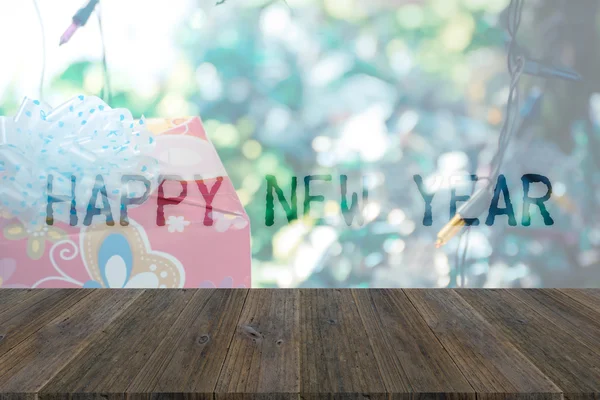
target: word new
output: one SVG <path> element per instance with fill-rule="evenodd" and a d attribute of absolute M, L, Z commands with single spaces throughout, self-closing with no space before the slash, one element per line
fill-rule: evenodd
<path fill-rule="evenodd" d="M 297 185 L 297 177 L 292 177 L 291 182 L 291 194 L 289 204 L 285 197 L 283 191 L 279 186 L 275 177 L 267 174 L 266 179 L 267 183 L 266 206 L 265 222 L 266 226 L 272 226 L 274 223 L 275 212 L 274 211 L 274 191 L 277 195 L 278 199 L 286 214 L 288 223 L 298 218 Z M 358 193 L 352 193 L 352 200 L 350 206 L 348 206 L 347 191 L 347 185 L 348 177 L 345 175 L 340 175 L 341 207 L 342 213 L 347 225 L 351 226 L 356 213 L 359 226 L 363 224 L 363 219 L 358 202 Z M 310 175 L 304 177 L 304 194 L 303 211 L 305 216 L 310 214 L 311 203 L 316 202 L 324 202 L 326 198 L 322 195 L 312 195 L 310 192 L 310 183 L 313 181 L 319 181 L 328 182 L 332 181 L 332 175 Z M 368 200 L 368 190 L 363 186 L 362 195 L 363 207 Z"/>
<path fill-rule="evenodd" d="M 522 212 L 522 219 L 521 224 L 524 226 L 530 226 L 531 222 L 531 206 L 537 206 L 543 218 L 545 226 L 549 226 L 555 224 L 546 208 L 544 203 L 551 198 L 552 190 L 552 186 L 549 179 L 543 175 L 533 174 L 524 174 L 521 179 L 523 189 Z M 491 198 L 485 223 L 488 227 L 493 225 L 497 216 L 506 215 L 510 226 L 516 226 L 517 223 L 506 179 L 504 175 L 499 175 Z M 435 194 L 430 194 L 425 190 L 423 179 L 420 175 L 414 175 L 414 180 L 425 202 L 425 211 L 423 222 L 424 226 L 431 226 L 433 220 L 431 203 Z M 458 202 L 467 202 L 472 198 L 468 195 L 457 195 L 456 190 L 452 188 L 450 203 L 450 220 L 455 216 Z M 529 197 L 531 183 L 540 183 L 546 186 L 546 195 L 536 198 Z M 468 226 L 477 226 L 480 222 L 478 218 L 464 218 L 466 215 L 461 215 Z M 502 196 L 506 207 L 499 207 L 499 203 Z M 470 180 L 474 182 L 478 180 L 477 175 L 471 175 Z M 488 204 L 482 204 L 483 208 L 479 206 L 472 207 L 476 209 L 485 209 Z"/>
<path fill-rule="evenodd" d="M 120 201 L 120 226 L 129 226 L 128 211 L 128 205 L 141 205 L 147 201 L 151 193 L 151 182 L 143 176 L 131 175 L 123 175 L 121 181 L 122 187 Z M 165 226 L 164 206 L 180 204 L 187 196 L 188 191 L 187 184 L 181 177 L 173 175 L 159 177 L 156 220 L 157 226 Z M 103 215 L 106 219 L 107 226 L 114 226 L 114 220 L 107 193 L 107 189 L 102 176 L 97 174 L 87 208 L 86 214 L 83 222 L 84 226 L 90 226 L 94 216 Z M 46 213 L 46 225 L 54 225 L 53 205 L 57 203 L 70 202 L 70 225 L 75 227 L 78 223 L 78 217 L 76 207 L 77 203 L 75 198 L 76 188 L 76 177 L 71 175 L 71 196 L 66 196 L 53 193 L 53 176 L 49 174 L 47 188 L 48 199 Z M 213 200 L 221 186 L 223 178 L 218 177 L 210 190 L 200 176 L 195 176 L 195 182 L 206 204 L 203 222 L 205 226 L 212 226 L 213 220 L 211 216 Z M 145 187 L 145 193 L 140 197 L 129 197 L 128 184 L 135 181 L 142 183 Z M 166 182 L 172 182 L 180 185 L 181 191 L 177 197 L 164 197 L 164 186 Z M 99 194 L 102 200 L 102 207 L 96 207 Z"/>

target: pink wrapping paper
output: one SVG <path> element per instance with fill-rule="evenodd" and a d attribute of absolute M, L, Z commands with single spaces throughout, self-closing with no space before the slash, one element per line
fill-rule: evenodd
<path fill-rule="evenodd" d="M 0 287 L 41 288 L 155 288 L 250 287 L 251 280 L 250 223 L 214 147 L 207 137 L 200 118 L 175 120 L 147 120 L 148 126 L 157 136 L 156 157 L 163 161 L 162 175 L 180 175 L 187 185 L 187 196 L 178 204 L 164 205 L 164 226 L 157 226 L 158 192 L 153 193 L 145 203 L 128 211 L 130 226 L 120 226 L 117 212 L 114 227 L 106 226 L 104 216 L 96 216 L 91 227 L 78 226 L 74 227 L 58 222 L 34 232 L 29 231 L 16 219 L 0 212 Z M 163 186 L 163 199 L 174 198 L 181 193 L 182 183 L 168 180 Z"/>

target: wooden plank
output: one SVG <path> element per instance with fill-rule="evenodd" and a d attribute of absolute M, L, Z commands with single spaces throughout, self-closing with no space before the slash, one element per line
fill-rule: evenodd
<path fill-rule="evenodd" d="M 66 310 L 72 307 L 91 293 L 83 289 L 61 289 L 59 290 L 37 290 L 33 296 L 27 296 L 13 307 L 7 308 L 0 316 L 0 334 L 4 337 L 0 342 L 0 357 L 5 354 L 13 348 Z M 10 303 L 18 300 L 13 298 Z"/>
<path fill-rule="evenodd" d="M 238 398 L 257 397 L 264 397 L 269 394 L 277 394 L 276 399 L 297 398 L 300 391 L 299 370 L 300 366 L 299 359 L 299 290 L 279 290 L 253 290 L 248 296 L 224 365 L 215 390 L 217 398 L 224 397 L 231 398 L 230 393 L 239 393 Z"/>
<path fill-rule="evenodd" d="M 402 398 L 404 394 L 421 395 L 436 393 L 453 394 L 458 398 L 466 398 L 475 399 L 475 392 L 447 352 L 402 290 L 392 289 L 378 290 L 353 290 L 353 294 L 365 327 L 386 386 L 392 394 Z"/>
<path fill-rule="evenodd" d="M 555 289 L 530 289 L 528 290 L 510 290 L 509 293 L 515 296 L 548 320 L 571 337 L 586 345 L 587 347 L 598 355 L 598 361 L 595 368 L 600 368 L 600 313 L 586 307 L 581 307 L 580 303 L 574 299 Z"/>
<path fill-rule="evenodd" d="M 38 400 L 36 394 L 34 393 L 0 393 L 0 400 Z"/>
<path fill-rule="evenodd" d="M 2 320 L 2 314 L 7 310 L 15 306 L 24 301 L 29 297 L 31 297 L 39 293 L 39 291 L 30 289 L 10 289 L 0 288 L 0 320 Z"/>
<path fill-rule="evenodd" d="M 350 290 L 328 289 L 305 289 L 300 292 L 300 378 L 301 398 L 314 398 L 333 397 L 356 398 L 366 394 L 371 398 L 387 398 L 385 386 L 364 327 Z"/>
<path fill-rule="evenodd" d="M 577 395 L 599 393 L 600 383 L 599 357 L 583 344 L 575 339 L 525 303 L 506 290 L 460 290 L 460 295 L 467 300 L 469 304 L 485 317 L 495 327 L 503 332 L 519 350 L 531 360 L 567 395 Z"/>
<path fill-rule="evenodd" d="M 576 300 L 580 303 L 589 308 L 597 312 L 600 312 L 600 289 L 558 289 L 563 293 Z"/>
<path fill-rule="evenodd" d="M 204 395 L 204 398 L 211 398 L 240 315 L 248 291 L 241 289 L 198 290 L 177 321 L 172 326 L 165 338 L 127 389 L 127 393 L 179 393 L 186 396 L 190 394 Z"/>
<path fill-rule="evenodd" d="M 386 397 L 463 398 L 476 393 L 481 398 L 559 398 L 563 389 L 568 399 L 598 398 L 600 394 L 600 314 L 597 301 L 598 291 L 543 290 L 521 291 L 493 290 L 307 290 L 254 290 L 246 297 L 247 290 L 186 290 L 146 291 L 133 300 L 126 291 L 96 290 L 49 290 L 0 292 L 0 334 L 8 332 L 5 339 L 0 339 L 0 398 L 34 398 L 39 387 L 42 400 L 54 398 L 109 399 L 141 398 L 206 399 L 214 391 L 221 398 L 331 398 Z"/>
<path fill-rule="evenodd" d="M 496 329 L 453 290 L 437 289 L 404 290 L 407 295 L 476 391 L 478 398 L 499 397 L 522 398 L 558 399 L 562 396 L 557 386 L 520 352 Z"/>
<path fill-rule="evenodd" d="M 196 291 L 192 290 L 149 290 L 141 294 L 113 324 L 95 339 L 94 343 L 78 355 L 64 368 L 53 377 L 39 392 L 41 397 L 48 395 L 76 393 L 98 394 L 107 393 L 124 393 L 128 386 L 146 363 L 172 326 L 176 321 Z"/>
<path fill-rule="evenodd" d="M 0 322 L 9 320 L 18 314 L 22 314 L 25 310 L 53 294 L 51 293 L 53 292 L 42 290 L 1 289 L 0 293 L 2 296 L 0 304 Z M 12 310 L 16 307 L 20 307 L 18 311 Z"/>
<path fill-rule="evenodd" d="M 95 336 L 103 330 L 129 306 L 131 302 L 141 294 L 142 290 L 93 290 L 90 294 L 73 306 L 65 309 L 63 313 L 36 332 L 0 358 L 0 392 L 36 392 L 81 351 L 91 343 Z"/>

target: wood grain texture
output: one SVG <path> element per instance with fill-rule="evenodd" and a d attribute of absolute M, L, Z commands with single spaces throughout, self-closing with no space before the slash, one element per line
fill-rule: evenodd
<path fill-rule="evenodd" d="M 572 298 L 576 300 L 581 304 L 597 312 L 600 312 L 600 289 L 558 289 L 563 293 Z"/>
<path fill-rule="evenodd" d="M 217 398 L 232 398 L 231 393 L 241 393 L 240 398 L 263 398 L 275 393 L 277 398 L 296 398 L 300 392 L 299 369 L 299 292 L 295 290 L 254 290 L 249 293 L 217 385 L 215 390 Z"/>
<path fill-rule="evenodd" d="M 400 290 L 382 289 L 384 290 L 353 290 L 353 294 L 364 324 L 385 384 L 391 394 L 397 397 L 408 395 L 421 395 L 431 393 L 441 393 L 452 394 L 457 398 L 466 398 L 475 399 L 475 391 L 405 294 Z"/>
<path fill-rule="evenodd" d="M 600 399 L 600 291 L 580 290 L 363 290 L 317 289 L 283 290 L 207 289 L 199 290 L 0 290 L 0 400 L 245 400 L 372 399 L 417 400 L 560 399 L 579 400 Z"/>
<path fill-rule="evenodd" d="M 81 289 L 62 289 L 60 290 L 48 290 L 38 291 L 32 296 L 28 295 L 12 307 L 7 307 L 0 315 L 0 335 L 4 336 L 0 343 L 0 357 L 5 354 L 49 322 L 87 296 L 92 292 Z"/>
<path fill-rule="evenodd" d="M 57 373 L 40 391 L 40 396 L 56 394 L 83 393 L 99 394 L 106 393 L 124 393 L 131 382 L 144 366 L 165 336 L 196 292 L 192 290 L 149 290 L 141 294 L 121 315 L 119 319 L 112 324 L 84 351 L 80 353 L 64 368 Z"/>
<path fill-rule="evenodd" d="M 236 328 L 241 311 L 248 293 L 246 289 L 233 289 L 213 290 L 197 291 L 179 318 L 172 326 L 159 346 L 127 389 L 128 393 L 179 393 L 183 395 L 196 394 L 211 398 Z"/>
<path fill-rule="evenodd" d="M 0 358 L 0 392 L 36 392 L 53 377 L 55 373 L 66 365 L 81 351 L 91 344 L 94 338 L 126 309 L 142 292 L 127 290 L 113 290 L 106 292 L 99 290 L 93 290 L 90 294 L 71 307 L 64 309 L 62 313 Z"/>
<path fill-rule="evenodd" d="M 559 388 L 497 330 L 491 325 L 462 298 L 455 291 L 446 289 L 437 289 L 433 290 L 404 290 L 407 295 L 423 317 L 480 397 L 490 394 L 494 398 L 506 396 L 512 398 L 529 398 L 533 397 L 546 398 L 561 397 Z"/>
<path fill-rule="evenodd" d="M 40 292 L 39 290 L 25 289 L 2 289 L 0 292 L 0 320 L 3 313 L 7 310 L 15 306 L 24 301 L 29 297 L 39 294 Z"/>
<path fill-rule="evenodd" d="M 558 328 L 574 339 L 585 345 L 600 357 L 600 313 L 586 307 L 582 307 L 577 301 L 570 297 L 555 289 L 528 289 L 530 290 L 514 291 L 509 292 L 532 308 L 539 314 L 551 321 Z"/>
<path fill-rule="evenodd" d="M 303 398 L 313 398 L 333 396 L 343 398 L 357 398 L 367 394 L 372 398 L 386 398 L 387 391 L 373 353 L 372 348 L 352 295 L 349 290 L 330 289 L 304 289 L 300 293 L 300 385 Z"/>
<path fill-rule="evenodd" d="M 600 385 L 600 357 L 587 347 L 541 314 L 536 307 L 532 308 L 530 302 L 524 302 L 507 290 L 460 290 L 460 295 L 495 327 L 500 330 L 517 348 L 531 360 L 566 394 L 587 394 L 593 397 Z"/>

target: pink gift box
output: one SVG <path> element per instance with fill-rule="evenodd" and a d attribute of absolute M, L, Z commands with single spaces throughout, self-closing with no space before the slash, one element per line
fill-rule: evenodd
<path fill-rule="evenodd" d="M 199 118 L 174 120 L 147 120 L 148 126 L 156 135 L 156 148 L 154 156 L 162 162 L 161 175 L 178 175 L 182 180 L 168 180 L 141 205 L 128 209 L 129 226 L 121 226 L 118 213 L 114 214 L 115 226 L 107 226 L 104 216 L 95 216 L 90 227 L 83 226 L 81 217 L 76 227 L 59 222 L 36 231 L 29 231 L 16 219 L 0 210 L 0 287 L 67 288 L 87 287 L 92 288 L 155 288 L 250 287 L 251 280 L 250 223 L 214 147 L 210 142 Z M 188 190 L 184 199 L 180 196 L 185 185 Z M 156 214 L 162 203 L 164 214 Z"/>

